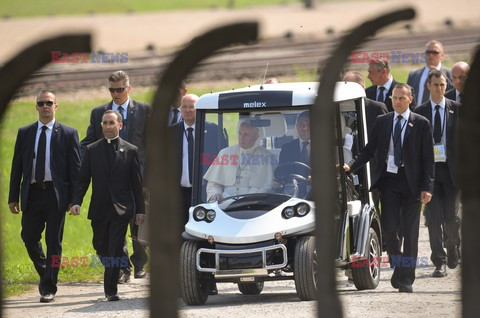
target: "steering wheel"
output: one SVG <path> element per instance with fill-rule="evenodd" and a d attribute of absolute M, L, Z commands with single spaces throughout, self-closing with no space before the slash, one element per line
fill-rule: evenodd
<path fill-rule="evenodd" d="M 300 182 L 306 182 L 309 175 L 311 175 L 311 168 L 307 164 L 297 161 L 292 162 L 288 162 L 284 163 L 278 165 L 274 172 L 274 177 L 279 181 L 283 183 L 291 182 L 293 178 L 294 179 Z"/>

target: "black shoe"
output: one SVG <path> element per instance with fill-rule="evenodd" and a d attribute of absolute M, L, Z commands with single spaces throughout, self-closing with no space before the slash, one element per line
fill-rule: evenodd
<path fill-rule="evenodd" d="M 394 269 L 394 273 L 392 275 L 391 280 L 391 284 L 393 288 L 398 289 L 399 289 L 400 286 L 399 279 L 398 275 L 399 277 L 398 269 Z"/>
<path fill-rule="evenodd" d="M 135 271 L 134 276 L 134 278 L 144 278 L 146 276 L 146 272 L 142 269 L 141 270 Z"/>
<path fill-rule="evenodd" d="M 441 265 L 437 265 L 436 268 L 432 274 L 432 277 L 435 277 L 439 278 L 447 276 L 446 265 L 444 264 L 439 264 Z"/>
<path fill-rule="evenodd" d="M 120 300 L 120 297 L 116 294 L 112 295 L 106 295 L 107 300 L 110 301 L 116 301 Z"/>
<path fill-rule="evenodd" d="M 55 300 L 55 295 L 53 294 L 45 294 L 47 295 L 42 295 L 40 298 L 40 302 L 43 303 L 47 303 L 54 302 Z"/>
<path fill-rule="evenodd" d="M 129 283 L 130 281 L 130 273 L 125 273 L 127 272 L 120 271 L 120 275 L 118 280 L 118 284 L 120 284 Z"/>
<path fill-rule="evenodd" d="M 454 269 L 457 267 L 459 258 L 459 255 L 458 250 L 456 245 L 455 247 L 448 249 L 447 250 L 447 264 L 450 269 Z"/>
<path fill-rule="evenodd" d="M 399 288 L 399 292 L 404 293 L 413 293 L 413 289 L 412 285 L 402 284 Z"/>

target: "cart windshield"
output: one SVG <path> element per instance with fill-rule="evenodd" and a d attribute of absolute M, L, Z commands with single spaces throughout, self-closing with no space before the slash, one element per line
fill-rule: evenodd
<path fill-rule="evenodd" d="M 237 113 L 223 112 L 206 114 L 205 132 L 202 141 L 200 156 L 200 164 L 202 187 L 201 202 L 207 202 L 218 201 L 229 197 L 248 194 L 269 193 L 275 193 L 304 198 L 308 196 L 311 188 L 310 181 L 310 120 L 309 111 L 304 109 L 299 110 L 267 111 L 256 111 Z"/>

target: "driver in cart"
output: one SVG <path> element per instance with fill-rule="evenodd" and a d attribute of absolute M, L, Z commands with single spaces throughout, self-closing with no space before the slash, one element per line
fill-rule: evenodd
<path fill-rule="evenodd" d="M 208 202 L 218 201 L 224 198 L 237 195 L 257 193 L 267 193 L 272 192 L 272 186 L 274 173 L 274 169 L 278 162 L 274 154 L 271 153 L 259 145 L 260 133 L 259 127 L 255 127 L 255 120 L 249 119 L 240 122 L 238 130 L 238 138 L 239 144 L 222 149 L 218 155 L 218 160 L 215 160 L 205 174 L 204 179 L 208 181 L 206 189 Z"/>
<path fill-rule="evenodd" d="M 278 178 L 281 175 L 285 176 L 287 175 L 296 176 L 294 183 L 299 183 L 294 188 L 298 187 L 297 194 L 293 195 L 302 197 L 306 195 L 308 191 L 308 184 L 311 180 L 310 169 L 310 151 L 311 147 L 310 136 L 310 112 L 307 110 L 300 113 L 297 118 L 295 127 L 297 131 L 298 137 L 287 143 L 282 146 L 279 156 L 279 163 L 280 165 L 277 171 L 277 187 L 285 187 L 285 182 L 289 182 L 291 181 L 282 178 Z M 285 192 L 293 192 L 286 189 L 284 189 Z"/>

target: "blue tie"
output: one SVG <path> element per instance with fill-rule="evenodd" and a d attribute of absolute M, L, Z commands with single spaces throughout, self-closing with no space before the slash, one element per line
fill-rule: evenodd
<path fill-rule="evenodd" d="M 402 163 L 402 142 L 401 140 L 402 124 L 403 117 L 400 115 L 398 115 L 396 124 L 394 128 L 393 140 L 394 146 L 394 160 L 396 167 L 400 167 Z"/>

